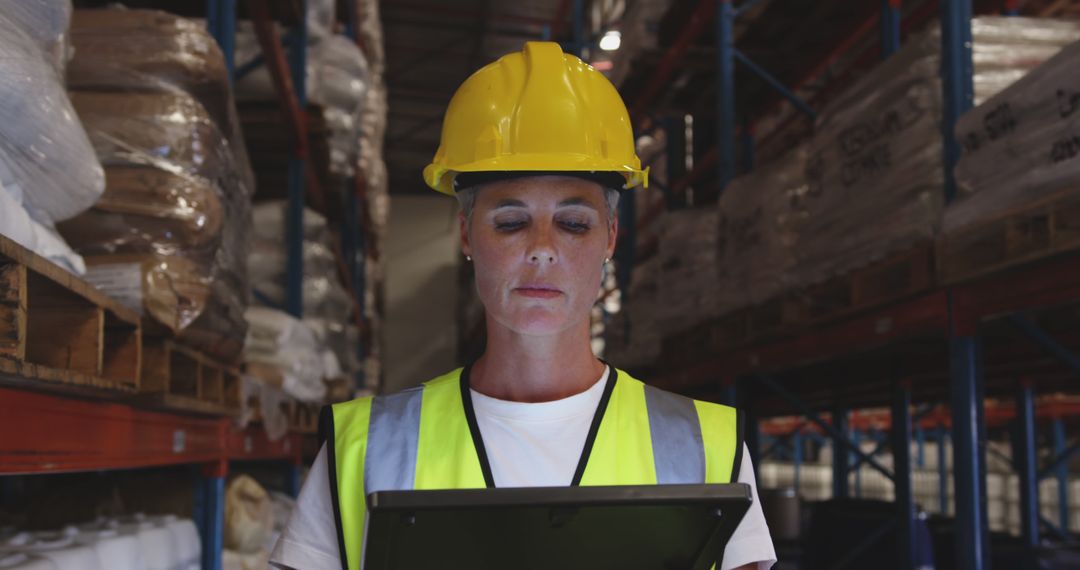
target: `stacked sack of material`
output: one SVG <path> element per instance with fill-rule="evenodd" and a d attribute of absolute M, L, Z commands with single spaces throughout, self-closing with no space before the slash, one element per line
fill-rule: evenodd
<path fill-rule="evenodd" d="M 93 205 L 103 192 L 105 181 L 101 166 L 65 91 L 63 75 L 66 58 L 67 31 L 71 10 L 71 0 L 0 0 L 0 90 L 5 94 L 0 99 L 0 233 L 70 271 L 81 274 L 85 270 L 82 258 L 71 250 L 55 230 L 55 223 L 74 217 Z"/>
<path fill-rule="evenodd" d="M 244 351 L 245 366 L 249 375 L 256 377 L 261 381 L 281 388 L 288 395 L 306 402 L 318 403 L 324 400 L 327 390 L 324 379 L 341 374 L 335 355 L 324 347 L 313 329 L 302 321 L 276 309 L 254 306 L 248 308 L 246 314 L 249 324 Z"/>
<path fill-rule="evenodd" d="M 91 266 L 86 277 L 108 293 L 137 309 L 182 339 L 225 362 L 235 362 L 242 351 L 246 325 L 243 316 L 248 294 L 246 264 L 253 178 L 236 116 L 223 57 L 216 43 L 200 23 L 155 11 L 113 9 L 75 11 L 71 36 L 75 54 L 68 71 L 72 101 L 106 170 L 106 191 L 90 211 L 61 225 L 60 230 Z"/>
<path fill-rule="evenodd" d="M 662 338 L 657 326 L 659 284 L 662 278 L 659 256 L 652 256 L 634 268 L 626 298 L 622 299 L 621 309 L 606 326 L 605 358 L 617 366 L 628 368 L 647 366 L 656 362 L 661 350 Z"/>
<path fill-rule="evenodd" d="M 339 204 L 343 192 L 351 190 L 347 185 L 349 177 L 355 174 L 358 159 L 361 118 L 371 80 L 367 61 L 356 43 L 340 34 L 326 33 L 326 23 L 319 18 L 309 18 L 308 33 L 307 66 L 304 80 L 309 116 L 314 119 L 311 139 L 314 163 L 310 165 L 325 188 L 329 190 L 334 205 Z M 250 138 L 250 149 L 255 162 L 279 165 L 266 172 L 259 170 L 260 191 L 263 196 L 281 196 L 285 191 L 284 160 L 263 160 L 272 157 L 288 155 L 291 143 L 281 132 L 275 90 L 268 70 L 263 66 L 237 80 L 236 94 L 246 129 L 277 131 L 266 137 Z M 240 22 L 237 38 L 237 61 L 247 61 L 262 53 L 251 22 Z M 333 16 L 333 1 L 308 2 L 309 11 L 320 13 L 327 11 Z"/>
<path fill-rule="evenodd" d="M 796 206 L 808 189 L 804 175 L 807 156 L 807 146 L 803 143 L 773 163 L 761 165 L 752 172 L 730 182 L 718 204 L 720 241 L 718 249 L 718 281 L 715 286 L 718 315 L 747 305 L 761 303 L 792 286 L 791 278 L 796 259 L 798 239 L 793 230 L 798 226 L 804 213 Z"/>
<path fill-rule="evenodd" d="M 1075 42 L 1011 86 L 962 116 L 956 127 L 957 135 L 964 145 L 963 154 L 955 170 L 961 198 L 945 210 L 945 234 L 995 218 L 1019 207 L 1031 208 L 1043 201 L 1057 199 L 1063 193 L 1080 192 L 1080 72 L 1080 42 Z"/>
<path fill-rule="evenodd" d="M 254 479 L 245 475 L 240 475 L 229 482 L 225 496 L 225 519 L 224 548 L 222 566 L 223 570 L 262 570 L 268 567 L 268 557 L 295 507 L 294 500 L 280 493 L 268 491 Z"/>
<path fill-rule="evenodd" d="M 940 128 L 943 110 L 940 74 L 940 29 L 934 25 L 930 32 L 912 39 L 897 53 L 831 103 L 822 111 L 810 142 L 810 154 L 806 170 L 808 187 L 803 221 L 796 230 L 799 237 L 799 256 L 795 270 L 795 282 L 810 284 L 869 263 L 885 255 L 933 237 L 939 229 L 943 207 L 943 157 Z M 974 19 L 972 26 L 976 102 L 984 100 L 1049 57 L 1080 32 L 1080 26 L 1062 22 L 1022 18 L 986 17 Z"/>
<path fill-rule="evenodd" d="M 717 306 L 716 284 L 718 280 L 718 268 L 719 228 L 717 212 L 714 208 L 678 210 L 666 213 L 663 218 L 658 257 L 658 272 L 661 277 L 657 287 L 658 295 L 656 317 L 657 328 L 661 334 L 671 333 L 691 326 L 716 314 Z"/>
<path fill-rule="evenodd" d="M 311 210 L 305 210 L 303 225 L 303 320 L 301 324 L 314 340 L 314 350 L 319 353 L 326 352 L 332 355 L 318 371 L 319 381 L 343 376 L 352 377 L 361 367 L 358 357 L 359 333 L 353 321 L 354 309 L 352 299 L 340 282 L 337 261 L 331 243 L 332 237 L 324 217 Z M 285 210 L 287 205 L 282 202 L 266 202 L 254 207 L 255 228 L 251 252 L 248 259 L 248 268 L 256 301 L 278 307 L 285 306 L 287 263 Z M 313 401 L 307 392 L 294 393 L 289 393 L 306 401 Z M 316 371 L 296 370 L 295 374 L 305 377 L 314 376 Z M 246 360 L 252 363 L 250 339 L 245 352 Z M 263 362 L 260 356 L 256 361 Z"/>

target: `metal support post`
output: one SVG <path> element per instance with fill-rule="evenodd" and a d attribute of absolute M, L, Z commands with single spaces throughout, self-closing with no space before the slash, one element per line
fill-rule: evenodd
<path fill-rule="evenodd" d="M 1062 532 L 1067 534 L 1069 527 L 1069 506 L 1068 497 L 1069 473 L 1067 461 L 1062 461 L 1055 470 L 1055 475 L 1057 486 L 1059 517 L 1059 526 Z M 1063 456 L 1067 451 L 1067 443 L 1064 423 L 1061 418 L 1055 418 L 1052 422 L 1053 447 L 1056 456 Z"/>
<path fill-rule="evenodd" d="M 939 427 L 937 431 L 938 450 L 937 451 L 938 473 L 938 487 L 940 512 L 943 516 L 949 514 L 948 499 L 949 499 L 948 488 L 948 476 L 946 444 L 949 439 L 949 434 L 944 427 Z"/>
<path fill-rule="evenodd" d="M 1048 334 L 1038 325 L 1025 316 L 1013 314 L 1009 316 L 1009 321 L 1023 334 L 1031 341 L 1045 350 L 1067 366 L 1075 375 L 1080 375 L 1080 358 L 1075 353 Z"/>
<path fill-rule="evenodd" d="M 942 73 L 944 96 L 944 110 L 942 128 L 946 203 L 952 202 L 956 194 L 956 185 L 953 173 L 954 167 L 960 155 L 960 145 L 955 136 L 954 127 L 960 116 L 972 107 L 974 98 L 971 19 L 972 21 L 972 0 L 951 0 L 940 2 L 942 40 Z"/>
<path fill-rule="evenodd" d="M 790 102 L 795 108 L 813 119 L 817 117 L 816 111 L 805 101 L 788 88 L 779 80 L 740 51 L 734 49 L 734 57 L 747 68 L 761 79 L 767 83 L 782 96 Z"/>
<path fill-rule="evenodd" d="M 798 494 L 800 490 L 800 474 L 801 464 L 803 460 L 803 441 L 801 431 L 796 431 L 793 435 L 792 442 L 793 454 L 794 476 L 793 484 L 796 494 Z"/>
<path fill-rule="evenodd" d="M 955 499 L 957 538 L 956 536 L 956 568 L 979 570 L 988 564 L 989 552 L 985 465 L 985 457 L 982 419 L 983 397 L 982 357 L 979 339 L 975 336 L 955 336 L 950 340 L 951 402 L 951 413 L 953 425 L 953 456 L 954 476 L 953 495 Z"/>
<path fill-rule="evenodd" d="M 882 59 L 886 59 L 898 50 L 900 46 L 901 34 L 901 0 L 881 0 L 881 41 Z"/>
<path fill-rule="evenodd" d="M 925 468 L 925 431 L 920 424 L 914 427 L 914 432 L 916 440 L 916 464 L 920 469 Z"/>
<path fill-rule="evenodd" d="M 585 4 L 584 0 L 573 0 L 573 12 L 572 16 L 573 22 L 573 53 L 579 57 L 584 57 L 585 39 L 584 24 L 585 26 Z"/>
<path fill-rule="evenodd" d="M 1037 459 L 1034 396 L 1031 382 L 1026 380 L 1021 382 L 1016 399 L 1016 411 L 1018 434 L 1015 440 L 1019 448 L 1013 453 L 1019 477 L 1020 515 L 1021 536 L 1027 549 L 1028 564 L 1033 561 L 1034 550 L 1039 544 L 1039 503 L 1038 496 Z"/>
<path fill-rule="evenodd" d="M 854 472 L 854 498 L 862 498 L 862 480 L 861 473 L 862 469 L 860 464 L 853 467 L 849 467 L 849 470 Z M 861 449 L 862 433 L 857 429 L 853 429 L 851 435 L 851 443 L 853 449 Z M 853 452 L 848 457 L 848 466 L 852 465 L 857 460 Z"/>
<path fill-rule="evenodd" d="M 833 499 L 849 497 L 848 468 L 850 464 L 850 459 L 846 444 L 842 442 L 841 438 L 848 438 L 848 414 L 847 409 L 839 406 L 832 409 L 832 420 L 836 434 L 832 437 L 833 489 Z"/>
<path fill-rule="evenodd" d="M 207 29 L 217 42 L 223 54 L 230 79 L 234 78 L 235 63 L 236 15 L 236 0 L 207 0 Z"/>
<path fill-rule="evenodd" d="M 220 570 L 222 566 L 222 557 L 224 545 L 224 528 L 225 480 L 229 464 L 224 460 L 220 461 L 204 466 L 197 480 L 193 518 L 199 531 L 202 548 L 202 569 L 207 570 Z"/>
<path fill-rule="evenodd" d="M 721 192 L 735 176 L 736 169 L 735 154 L 736 141 L 735 136 L 735 84 L 734 65 L 736 54 L 734 43 L 733 25 L 735 13 L 731 0 L 718 0 L 716 20 L 717 64 L 717 146 L 718 153 L 717 168 L 717 184 Z"/>
<path fill-rule="evenodd" d="M 299 318 L 303 313 L 303 225 L 305 202 L 305 156 L 295 151 L 288 161 L 288 205 L 286 215 L 287 263 L 286 286 L 286 308 L 289 313 Z M 300 106 L 302 115 L 306 100 L 307 15 L 307 0 L 301 0 L 300 5 L 300 21 L 292 32 L 293 38 L 288 52 L 290 72 L 295 94 Z M 293 141 L 298 150 L 306 146 L 307 141 Z"/>
<path fill-rule="evenodd" d="M 898 523 L 897 542 L 899 568 L 913 568 L 916 560 L 915 521 L 915 510 L 912 485 L 910 456 L 912 435 L 911 398 L 910 385 L 905 382 L 901 382 L 896 385 L 892 404 L 891 423 L 891 436 L 892 442 L 895 504 L 897 509 Z"/>

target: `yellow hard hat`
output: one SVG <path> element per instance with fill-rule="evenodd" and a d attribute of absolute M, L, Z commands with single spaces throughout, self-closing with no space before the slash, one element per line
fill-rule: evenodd
<path fill-rule="evenodd" d="M 424 170 L 425 183 L 439 192 L 454 195 L 454 181 L 459 173 L 619 173 L 625 181 L 622 187 L 647 186 L 647 169 L 643 170 L 635 151 L 633 131 L 626 107 L 617 91 L 607 78 L 577 57 L 564 53 L 558 43 L 550 42 L 527 42 L 522 51 L 509 54 L 475 72 L 460 86 L 450 102 L 444 120 L 440 144 L 433 160 Z"/>

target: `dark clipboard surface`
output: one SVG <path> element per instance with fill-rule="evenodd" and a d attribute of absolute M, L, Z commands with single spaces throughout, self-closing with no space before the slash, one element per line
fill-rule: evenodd
<path fill-rule="evenodd" d="M 362 570 L 437 569 L 441 570 L 550 569 L 567 570 L 616 568 L 622 570 L 707 570 L 722 557 L 723 548 L 753 500 L 746 484 L 521 488 L 431 491 L 389 491 L 370 494 Z"/>

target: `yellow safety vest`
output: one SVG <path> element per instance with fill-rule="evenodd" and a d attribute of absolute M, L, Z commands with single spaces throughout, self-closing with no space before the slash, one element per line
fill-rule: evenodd
<path fill-rule="evenodd" d="M 322 428 L 328 452 L 329 475 L 343 569 L 356 570 L 360 567 L 367 494 L 382 490 L 453 489 L 495 487 L 472 407 L 467 368 L 456 370 L 412 389 L 390 395 L 363 398 L 336 404 L 324 410 Z M 571 485 L 617 485 L 727 483 L 737 478 L 742 454 L 742 420 L 735 408 L 689 399 L 645 384 L 612 367 Z"/>

